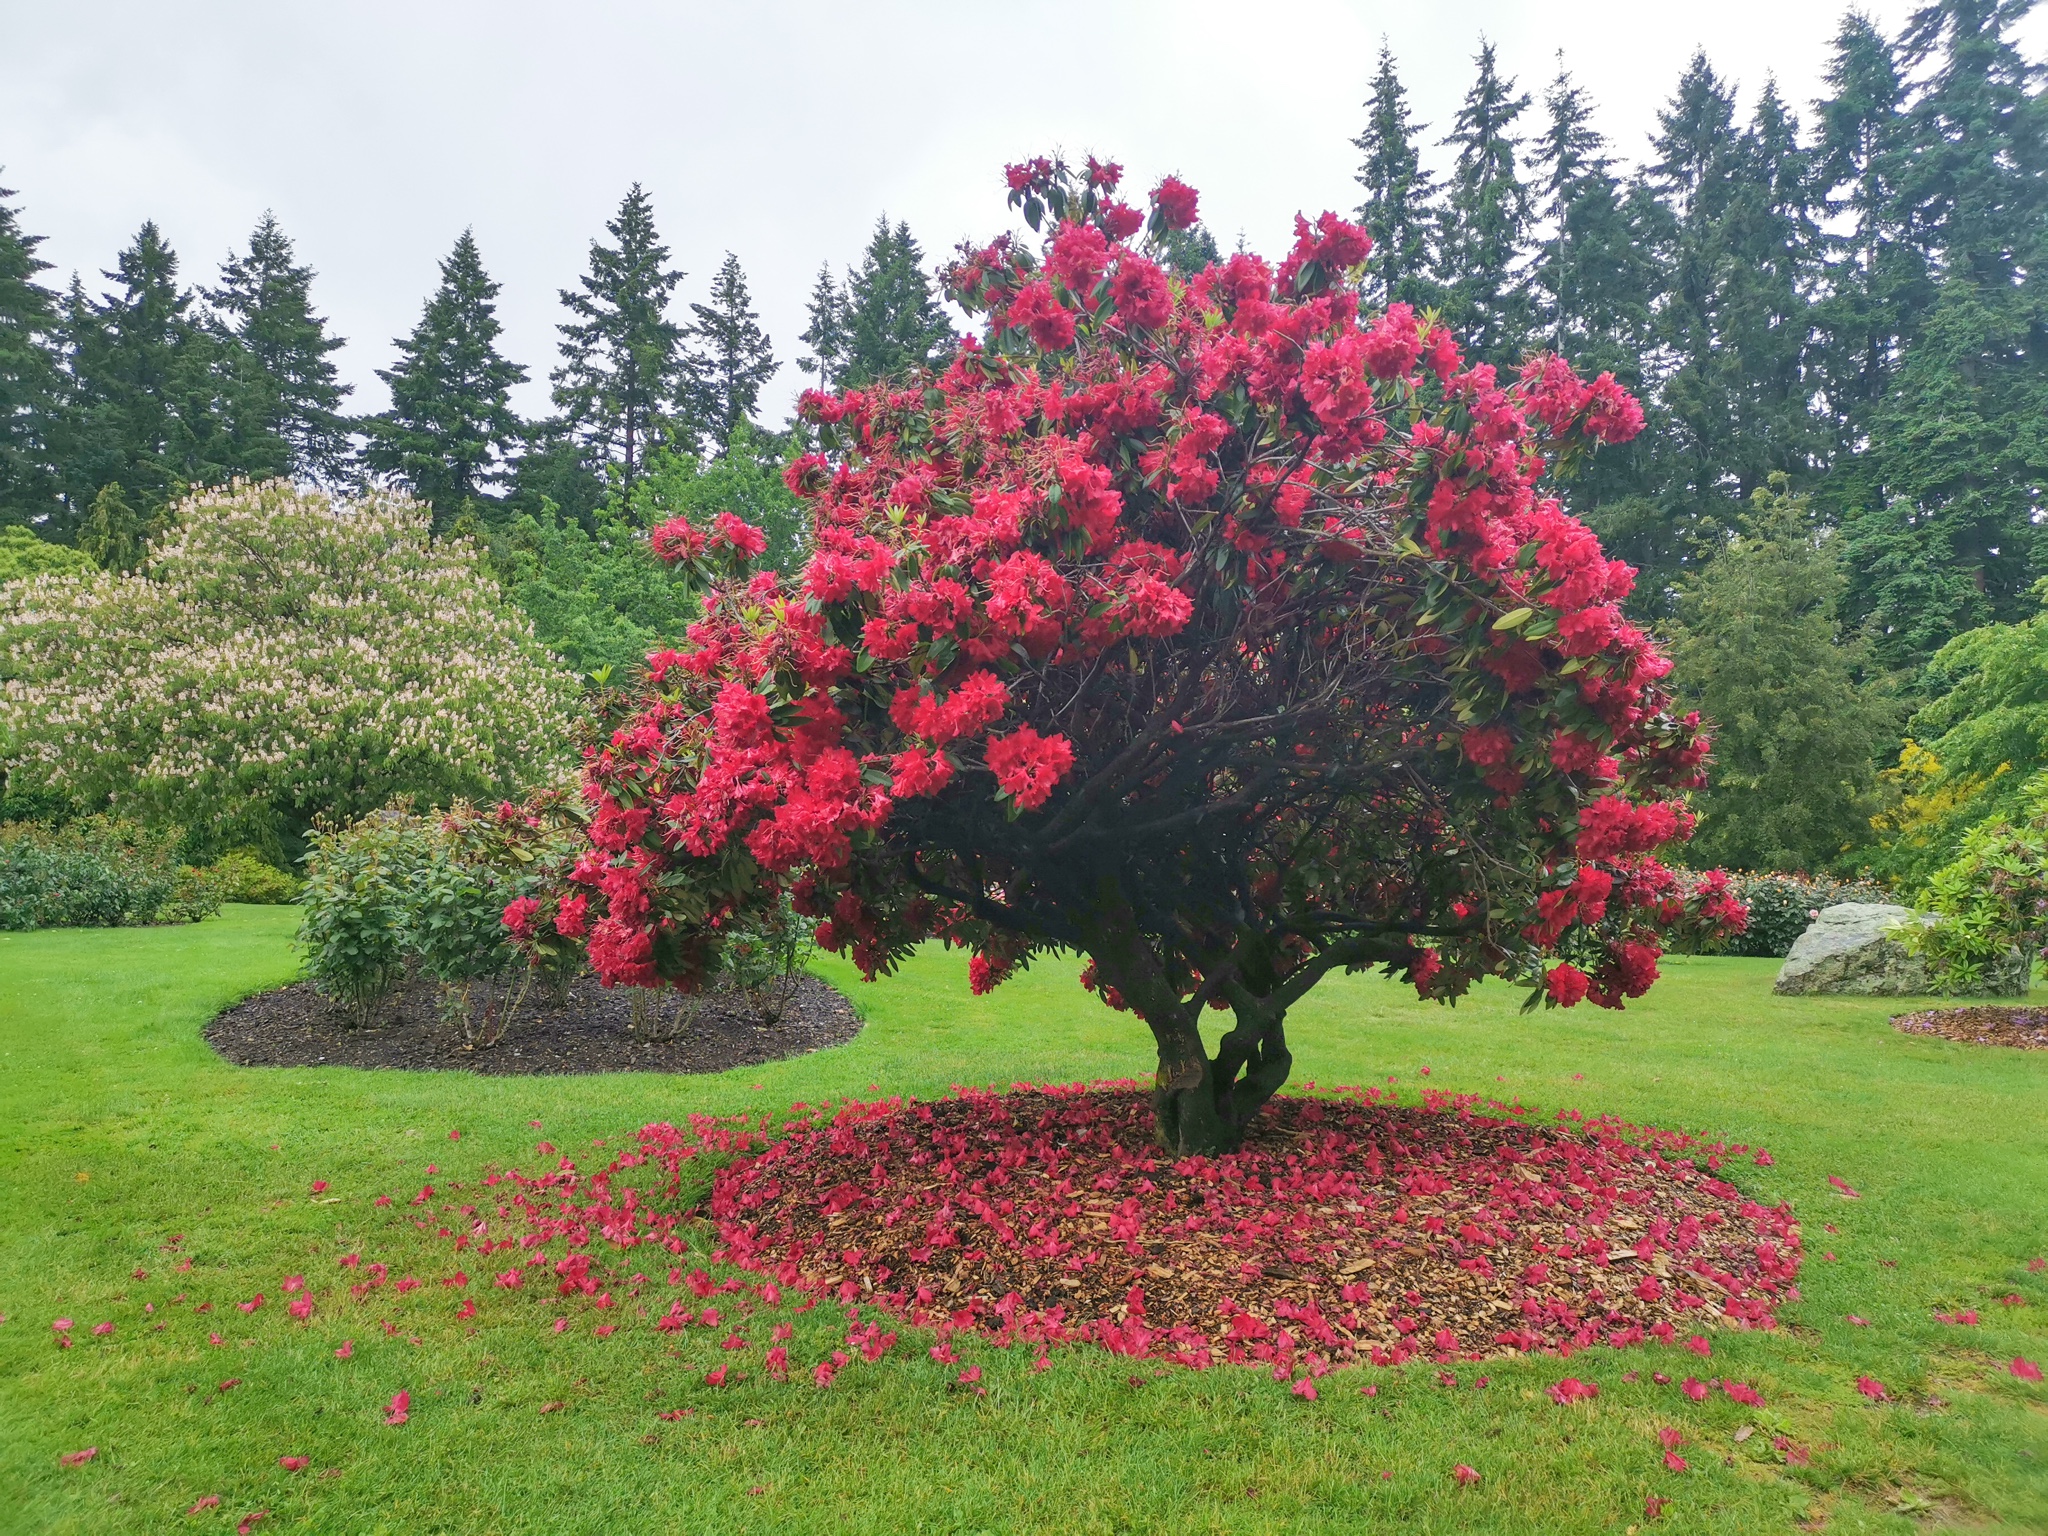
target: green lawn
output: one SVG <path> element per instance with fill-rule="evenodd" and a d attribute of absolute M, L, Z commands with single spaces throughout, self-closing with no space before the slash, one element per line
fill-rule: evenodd
<path fill-rule="evenodd" d="M 1495 988 L 1447 1013 L 1370 978 L 1327 982 L 1290 1023 L 1299 1075 L 1331 1084 L 1399 1079 L 1590 1111 L 1768 1146 L 1776 1165 L 1731 1170 L 1761 1200 L 1791 1199 L 1806 1224 L 1805 1297 L 1776 1334 L 1718 1335 L 1712 1362 L 1657 1348 L 1498 1364 L 1486 1390 L 1440 1387 L 1434 1367 L 1333 1373 L 1313 1403 L 1250 1371 L 1149 1372 L 1095 1350 L 1064 1350 L 1038 1375 L 1027 1351 L 975 1350 L 989 1393 L 960 1395 L 914 1336 L 879 1365 L 849 1367 L 834 1385 L 704 1387 L 717 1339 L 659 1334 L 628 1310 L 613 1338 L 553 1334 L 543 1301 L 474 1287 L 478 1316 L 457 1320 L 448 1245 L 415 1234 L 406 1200 L 436 1162 L 441 1189 L 532 1153 L 537 1134 L 568 1150 L 622 1138 L 644 1121 L 881 1091 L 936 1095 L 951 1085 L 1147 1073 L 1142 1027 L 1101 1007 L 1056 965 L 973 1000 L 960 958 L 932 952 L 891 982 L 851 988 L 870 1025 L 849 1047 L 726 1076 L 533 1078 L 230 1068 L 208 1053 L 199 1029 L 221 1004 L 292 976 L 291 909 L 236 908 L 197 928 L 0 936 L 0 1531 L 225 1530 L 266 1509 L 259 1531 L 803 1532 L 1625 1530 L 1643 1525 L 1646 1495 L 1669 1498 L 1658 1531 L 2048 1529 L 2048 1390 L 2013 1380 L 2005 1361 L 2048 1356 L 2048 1275 L 2025 1266 L 2048 1249 L 2048 1055 L 1952 1046 L 1892 1032 L 1885 1002 L 1773 999 L 1770 961 L 1676 960 L 1652 996 L 1627 1011 L 1517 1016 L 1518 994 Z M 336 1257 L 358 1248 L 430 1283 L 352 1302 Z M 1751 1380 L 1766 1407 L 1690 1403 L 1651 1370 Z M 823 1306 L 799 1317 L 792 1358 L 815 1360 L 837 1342 L 842 1320 Z M 1568 1373 L 1599 1382 L 1598 1401 L 1561 1409 L 1541 1389 Z M 307 1275 L 319 1308 L 306 1326 L 286 1316 L 280 1281 Z M 1777 1433 L 1813 1446 L 1811 1466 L 1788 1470 L 1769 1447 Z M 1681 1428 L 1689 1472 L 1664 1468 L 1658 1427 Z M 408 1389 L 411 1422 L 386 1428 L 382 1405 Z M 1867 1372 L 1898 1401 L 1874 1406 L 1852 1389 Z M 1943 1327 L 1933 1310 L 1979 1309 L 1978 1328 Z M 51 1320 L 73 1317 L 75 1348 L 55 1348 Z M 230 1304 L 261 1290 L 270 1304 L 246 1317 Z M 57 1458 L 90 1445 L 98 1459 L 67 1470 Z M 1468 1489 L 1449 1476 L 1462 1461 L 1484 1476 Z"/>

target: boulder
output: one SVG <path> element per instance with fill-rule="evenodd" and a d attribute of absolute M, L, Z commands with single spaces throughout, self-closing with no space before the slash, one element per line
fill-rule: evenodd
<path fill-rule="evenodd" d="M 1898 939 L 1897 930 L 1909 923 L 1933 924 L 1939 919 L 1904 906 L 1876 903 L 1842 903 L 1822 909 L 1792 947 L 1773 987 L 1779 995 L 1830 994 L 1885 996 L 1926 994 L 1943 990 L 1931 983 L 1925 962 Z M 1991 968 L 1981 995 L 2022 996 L 2029 989 L 2030 965 L 2016 948 L 2001 965 Z"/>

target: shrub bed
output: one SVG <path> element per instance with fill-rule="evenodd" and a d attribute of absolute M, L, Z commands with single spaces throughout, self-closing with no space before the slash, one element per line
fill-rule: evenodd
<path fill-rule="evenodd" d="M 182 835 L 173 830 L 150 830 L 130 822 L 96 816 L 57 826 L 31 821 L 0 826 L 0 929 L 15 930 L 71 926 L 126 926 L 155 923 L 196 922 L 220 910 L 223 883 L 210 871 L 183 866 L 175 856 Z"/>

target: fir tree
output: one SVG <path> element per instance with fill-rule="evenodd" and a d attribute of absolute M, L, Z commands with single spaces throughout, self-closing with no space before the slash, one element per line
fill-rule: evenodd
<path fill-rule="evenodd" d="M 1868 837 L 1878 752 L 1894 739 L 1899 707 L 1880 683 L 1871 681 L 1868 648 L 1856 634 L 1840 634 L 1837 615 L 1845 584 L 1834 537 L 1816 527 L 1807 500 L 1787 494 L 1787 481 L 1780 475 L 1758 492 L 1734 542 L 1686 584 L 1672 650 L 1677 673 L 1694 703 L 1714 722 L 1715 772 L 1698 805 L 1702 821 L 1692 846 L 1702 859 L 1740 868 L 1810 870 L 1828 867 Z"/>
<path fill-rule="evenodd" d="M 948 357 L 958 340 L 944 313 L 924 265 L 923 253 L 905 222 L 890 225 L 885 215 L 878 222 L 860 267 L 848 275 L 840 313 L 844 351 L 834 383 L 840 387 L 862 387 L 884 378 L 901 378 Z"/>
<path fill-rule="evenodd" d="M 10 202 L 15 192 L 0 187 L 0 525 L 36 525 L 55 532 L 63 517 L 55 462 L 64 408 L 63 382 L 55 340 L 58 327 L 57 296 L 35 279 L 51 265 L 36 254 L 43 237 L 24 234 Z"/>
<path fill-rule="evenodd" d="M 770 341 L 753 310 L 745 277 L 735 256 L 728 252 L 713 282 L 710 304 L 691 304 L 697 322 L 691 329 L 693 345 L 685 360 L 693 416 L 722 452 L 741 422 L 752 420 L 763 387 L 778 369 Z"/>
<path fill-rule="evenodd" d="M 1610 371 L 1633 389 L 1641 387 L 1643 361 L 1650 347 L 1658 274 L 1638 213 L 1613 170 L 1604 137 L 1591 125 L 1591 103 L 1562 67 L 1545 97 L 1546 125 L 1533 157 L 1545 236 L 1530 273 L 1536 338 L 1587 374 Z"/>
<path fill-rule="evenodd" d="M 1422 166 L 1416 141 L 1423 125 L 1412 122 L 1392 51 L 1383 39 L 1369 100 L 1367 127 L 1352 143 L 1364 157 L 1355 179 L 1365 191 L 1359 214 L 1375 245 L 1367 279 L 1377 303 L 1402 301 L 1423 309 L 1439 303 L 1441 294 L 1428 275 L 1430 239 L 1435 217 L 1431 204 L 1436 191 L 1431 174 Z"/>
<path fill-rule="evenodd" d="M 845 295 L 833 278 L 829 263 L 821 266 L 807 305 L 808 326 L 798 338 L 811 349 L 811 356 L 799 359 L 798 365 L 803 371 L 816 375 L 819 389 L 828 391 L 834 388 L 845 359 L 847 344 L 845 306 Z"/>
<path fill-rule="evenodd" d="M 1717 331 L 1718 349 L 1731 368 L 1726 382 L 1733 436 L 1723 472 L 1733 478 L 1735 493 L 1746 502 L 1775 473 L 1787 473 L 1802 485 L 1826 457 L 1826 436 L 1812 406 L 1818 381 L 1808 372 L 1814 360 L 1812 297 L 1823 265 L 1823 248 L 1812 205 L 1810 157 L 1800 144 L 1797 121 L 1778 95 L 1774 82 L 1766 81 L 1748 127 L 1740 137 L 1723 236 L 1727 258 Z"/>
<path fill-rule="evenodd" d="M 1814 152 L 1815 193 L 1836 232 L 1826 237 L 1827 266 L 1816 310 L 1816 372 L 1827 403 L 1837 469 L 1824 495 L 1829 505 L 1855 504 L 1866 498 L 1855 455 L 1867 439 L 1874 411 L 1895 373 L 1906 333 L 1917 328 L 1934 301 L 1929 258 L 1923 243 L 1914 238 L 1900 188 L 1912 146 L 1903 69 L 1895 47 L 1867 17 L 1851 12 L 1838 30 L 1826 78 L 1831 92 L 1818 103 L 1818 140 Z"/>
<path fill-rule="evenodd" d="M 624 482 L 630 485 L 663 421 L 675 410 L 683 329 L 666 315 L 671 296 L 685 274 L 666 266 L 670 252 L 659 240 L 648 195 L 635 183 L 606 227 L 616 246 L 592 241 L 589 272 L 581 279 L 581 291 L 563 290 L 560 299 L 577 319 L 558 328 L 564 337 L 562 366 L 552 372 L 555 402 L 579 442 L 593 458 L 618 465 Z"/>
<path fill-rule="evenodd" d="M 1655 383 L 1665 423 L 1658 473 L 1660 510 L 1669 531 L 1664 554 L 1675 563 L 1644 574 L 1667 590 L 1682 566 L 1725 539 L 1740 514 L 1740 500 L 1726 473 L 1734 453 L 1731 389 L 1742 364 L 1720 351 L 1720 338 L 1730 263 L 1727 216 L 1738 173 L 1739 152 L 1733 91 L 1717 77 L 1703 53 L 1693 55 L 1668 106 L 1661 111 L 1646 179 L 1657 195 L 1661 295 L 1657 318 L 1659 369 Z"/>
<path fill-rule="evenodd" d="M 2040 263 L 2048 254 L 2048 112 L 2037 89 L 2040 70 L 2022 58 L 2007 33 L 2026 7 L 2004 0 L 1942 0 L 1913 14 L 1903 41 L 1903 64 L 1926 79 L 1909 112 L 1910 145 L 1895 176 L 1900 214 L 1940 284 L 1927 317 L 1907 332 L 1902 360 L 1876 407 L 1848 523 L 1854 611 L 1877 625 L 1882 653 L 1895 665 L 1916 663 L 1964 628 L 2021 617 L 2027 590 L 2044 563 L 2035 521 L 2048 491 L 2048 338 Z"/>
<path fill-rule="evenodd" d="M 206 291 L 225 339 L 237 344 L 223 354 L 249 366 L 241 371 L 252 400 L 241 409 L 253 413 L 256 429 L 291 445 L 293 471 L 331 484 L 345 477 L 349 456 L 349 424 L 338 410 L 351 387 L 340 383 L 330 354 L 344 346 L 344 339 L 327 335 L 325 320 L 314 313 L 309 299 L 313 270 L 294 261 L 294 248 L 268 211 L 253 231 L 247 253 L 232 256 L 222 265 L 220 287 Z"/>
<path fill-rule="evenodd" d="M 269 431 L 240 386 L 247 376 L 237 364 L 235 345 L 209 332 L 192 314 L 193 295 L 177 286 L 178 259 L 153 223 L 145 223 L 108 276 L 121 290 L 94 302 L 75 279 L 65 306 L 64 326 L 76 406 L 66 435 L 65 492 L 74 517 L 82 514 L 104 486 L 115 482 L 144 513 L 153 512 L 191 486 L 219 483 L 235 475 L 265 478 L 289 473 L 292 445 Z"/>
<path fill-rule="evenodd" d="M 440 267 L 440 283 L 410 336 L 395 342 L 401 355 L 390 369 L 377 371 L 392 393 L 391 409 L 362 423 L 368 435 L 363 461 L 432 506 L 436 531 L 446 529 L 462 509 L 502 477 L 502 466 L 519 437 L 520 424 L 509 404 L 510 388 L 527 380 L 526 369 L 504 358 L 496 347 L 501 328 L 494 309 L 500 287 L 484 270 L 472 232 L 465 229 Z"/>
<path fill-rule="evenodd" d="M 131 506 L 119 482 L 110 482 L 98 491 L 78 533 L 77 547 L 104 569 L 126 573 L 134 571 L 141 562 L 151 537 L 158 531 L 159 520 Z"/>
<path fill-rule="evenodd" d="M 1478 73 L 1444 142 L 1458 150 L 1441 216 L 1435 275 L 1445 290 L 1445 310 L 1455 333 L 1466 339 L 1471 358 L 1506 366 L 1519 362 L 1529 334 L 1529 306 L 1524 269 L 1532 210 L 1529 195 L 1519 176 L 1515 124 L 1531 100 L 1515 93 L 1515 80 L 1499 75 L 1493 44 L 1485 42 L 1476 59 Z"/>

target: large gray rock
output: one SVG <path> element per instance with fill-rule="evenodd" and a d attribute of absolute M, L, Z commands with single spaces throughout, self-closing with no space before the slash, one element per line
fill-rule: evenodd
<path fill-rule="evenodd" d="M 1831 994 L 1889 996 L 1923 994 L 1943 990 L 1931 983 L 1926 964 L 1900 941 L 1897 931 L 1909 923 L 1934 924 L 1938 919 L 1903 906 L 1874 903 L 1842 903 L 1823 909 L 1793 945 L 1773 987 L 1780 995 Z M 2021 996 L 2027 992 L 2031 970 L 2027 958 L 2015 949 L 1987 975 L 1980 995 Z"/>

